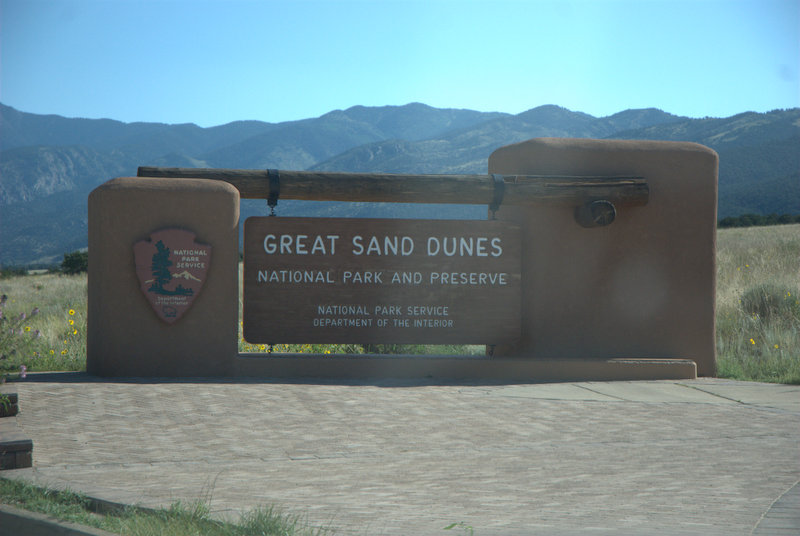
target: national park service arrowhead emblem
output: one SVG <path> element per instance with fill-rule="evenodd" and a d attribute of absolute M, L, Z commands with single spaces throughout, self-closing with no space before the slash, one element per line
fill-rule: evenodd
<path fill-rule="evenodd" d="M 211 256 L 211 246 L 195 242 L 195 233 L 180 229 L 164 229 L 151 233 L 149 240 L 142 240 L 134 245 L 136 272 L 140 282 L 140 288 L 160 318 L 170 324 L 176 322 L 191 306 L 202 288 L 206 278 Z"/>

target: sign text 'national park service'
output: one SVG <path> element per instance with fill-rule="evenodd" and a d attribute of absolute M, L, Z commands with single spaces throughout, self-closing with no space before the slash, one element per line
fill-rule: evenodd
<path fill-rule="evenodd" d="M 195 233 L 180 229 L 162 229 L 151 234 L 148 240 L 142 240 L 134 245 L 136 272 L 140 282 L 140 287 L 158 316 L 167 323 L 173 324 L 189 309 L 201 290 L 205 281 L 211 258 L 211 246 L 197 243 L 195 239 Z"/>
<path fill-rule="evenodd" d="M 251 343 L 488 344 L 511 342 L 520 336 L 521 284 L 520 228 L 507 222 L 479 221 L 256 217 L 246 219 L 244 233 L 243 328 L 245 339 Z"/>

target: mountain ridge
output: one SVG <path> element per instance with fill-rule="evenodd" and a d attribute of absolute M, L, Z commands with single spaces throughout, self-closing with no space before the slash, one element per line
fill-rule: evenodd
<path fill-rule="evenodd" d="M 359 172 L 449 173 L 486 173 L 488 155 L 496 148 L 535 137 L 577 137 L 697 141 L 720 153 L 720 218 L 744 213 L 800 212 L 799 172 L 800 164 L 800 109 L 778 110 L 766 113 L 746 112 L 726 118 L 692 118 L 677 116 L 655 108 L 628 109 L 600 118 L 555 105 L 538 106 L 517 114 L 433 107 L 420 103 L 377 107 L 355 106 L 316 117 L 279 123 L 244 120 L 206 128 L 193 124 L 125 123 L 111 119 L 86 119 L 24 113 L 0 102 L 0 264 L 8 265 L 60 259 L 62 254 L 86 245 L 86 197 L 93 188 L 116 176 L 135 176 L 137 166 L 306 169 Z M 480 217 L 484 207 L 342 204 L 281 202 L 281 212 L 286 215 L 445 217 Z M 242 216 L 263 212 L 263 202 L 243 201 Z"/>

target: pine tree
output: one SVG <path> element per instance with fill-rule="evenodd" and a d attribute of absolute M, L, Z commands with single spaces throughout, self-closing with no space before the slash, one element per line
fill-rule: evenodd
<path fill-rule="evenodd" d="M 159 240 L 156 245 L 157 251 L 153 256 L 151 267 L 152 273 L 154 280 L 149 291 L 159 293 L 164 293 L 163 285 L 168 284 L 172 277 L 169 268 L 173 263 L 169 260 L 170 250 Z"/>

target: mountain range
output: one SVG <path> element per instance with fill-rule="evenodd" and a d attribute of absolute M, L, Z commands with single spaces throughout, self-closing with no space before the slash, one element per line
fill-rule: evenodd
<path fill-rule="evenodd" d="M 316 118 L 278 123 L 239 121 L 206 129 L 193 124 L 125 123 L 108 119 L 84 119 L 26 113 L 0 103 L 0 266 L 59 262 L 64 253 L 87 247 L 87 196 L 91 190 L 114 176 L 135 176 L 138 166 L 160 166 L 405 173 L 486 173 L 488 156 L 498 147 L 536 137 L 576 137 L 694 141 L 715 149 L 720 156 L 719 218 L 743 214 L 800 213 L 800 108 L 761 113 L 747 112 L 726 118 L 686 118 L 655 109 L 628 110 L 600 118 L 548 104 L 518 114 L 435 108 L 414 102 L 403 106 L 363 107 L 336 110 Z M 322 216 L 480 218 L 486 215 L 486 207 L 282 201 L 278 209 L 280 215 Z M 266 214 L 266 202 L 246 200 L 241 215 Z"/>

